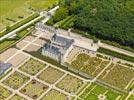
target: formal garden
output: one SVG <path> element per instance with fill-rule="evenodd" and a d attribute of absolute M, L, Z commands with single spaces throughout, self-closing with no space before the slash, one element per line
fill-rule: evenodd
<path fill-rule="evenodd" d="M 30 78 L 16 71 L 17 72 L 15 72 L 12 74 L 2 82 L 4 84 L 14 89 L 18 89 L 19 88 L 30 79 Z"/>
<path fill-rule="evenodd" d="M 53 84 L 60 78 L 64 75 L 64 72 L 61 71 L 52 67 L 49 67 L 45 69 L 38 77 L 39 79 L 51 84 Z"/>
<path fill-rule="evenodd" d="M 45 68 L 46 64 L 43 63 L 37 60 L 31 58 L 30 60 L 29 60 L 19 68 L 20 70 L 27 73 L 31 75 L 35 75 L 36 74 L 44 68 Z"/>
<path fill-rule="evenodd" d="M 38 97 L 42 95 L 42 93 L 44 93 L 48 88 L 49 87 L 35 80 L 32 80 L 32 81 L 25 86 L 25 87 L 20 90 L 20 92 L 28 96 L 33 99 L 37 99 Z"/>

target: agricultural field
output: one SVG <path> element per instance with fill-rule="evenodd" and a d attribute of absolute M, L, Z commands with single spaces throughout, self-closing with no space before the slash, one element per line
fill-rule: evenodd
<path fill-rule="evenodd" d="M 59 0 L 0 0 L 0 16 L 1 14 L 0 21 L 0 31 L 1 31 L 8 26 L 12 25 L 19 21 L 24 19 L 37 11 L 45 10 L 49 7 L 51 7 L 54 5 L 52 4 L 57 4 Z"/>
<path fill-rule="evenodd" d="M 20 96 L 17 94 L 13 95 L 9 100 L 27 100 L 25 98 Z"/>
<path fill-rule="evenodd" d="M 55 90 L 52 90 L 48 92 L 41 100 L 53 100 L 54 97 L 54 100 L 67 100 L 67 96 Z"/>
<path fill-rule="evenodd" d="M 33 59 L 28 60 L 24 65 L 23 65 L 19 68 L 20 70 L 27 73 L 31 75 L 35 75 L 36 74 L 46 66 L 46 64 L 40 62 L 40 61 Z"/>
<path fill-rule="evenodd" d="M 12 74 L 7 78 L 3 81 L 3 85 L 4 84 L 14 89 L 18 89 L 20 87 L 29 80 L 29 77 L 26 76 L 18 72 L 15 72 Z"/>
<path fill-rule="evenodd" d="M 69 75 L 68 75 L 64 77 L 63 80 L 60 81 L 57 85 L 57 87 L 61 88 L 61 89 L 66 91 L 72 94 L 76 93 L 81 86 L 83 85 L 83 81 L 73 76 Z"/>
<path fill-rule="evenodd" d="M 12 94 L 11 91 L 10 91 L 2 86 L 0 84 L 0 100 L 5 100 L 7 98 Z"/>
<path fill-rule="evenodd" d="M 109 63 L 109 61 L 101 59 L 102 58 L 94 57 L 90 57 L 89 55 L 82 53 L 78 55 L 71 63 L 71 67 L 78 70 L 83 72 L 87 74 L 95 77 L 98 73 L 106 67 Z"/>
<path fill-rule="evenodd" d="M 34 99 L 36 99 L 44 92 L 48 89 L 48 86 L 45 85 L 35 80 L 32 80 L 32 81 L 25 86 L 25 87 L 20 90 L 20 92 Z"/>
<path fill-rule="evenodd" d="M 45 69 L 38 77 L 39 79 L 49 83 L 51 84 L 55 83 L 58 79 L 64 75 L 64 72 L 63 72 L 51 67 L 49 67 Z"/>
<path fill-rule="evenodd" d="M 85 100 L 91 100 L 89 99 L 94 100 L 115 100 L 117 97 L 122 95 L 122 93 L 120 93 L 109 88 L 99 85 L 91 83 L 90 82 L 85 90 L 79 97 Z"/>

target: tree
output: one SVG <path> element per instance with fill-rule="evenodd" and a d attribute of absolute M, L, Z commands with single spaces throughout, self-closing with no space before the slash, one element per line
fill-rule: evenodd
<path fill-rule="evenodd" d="M 56 13 L 54 17 L 53 18 L 54 23 L 55 23 L 64 19 L 68 16 L 68 12 L 69 13 L 67 8 L 61 7 Z"/>

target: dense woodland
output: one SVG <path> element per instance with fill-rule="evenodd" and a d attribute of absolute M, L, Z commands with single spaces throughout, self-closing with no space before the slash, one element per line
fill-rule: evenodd
<path fill-rule="evenodd" d="M 48 22 L 52 24 L 60 21 L 68 17 L 69 16 L 73 16 L 75 17 L 73 21 L 72 27 L 75 29 L 76 29 L 88 32 L 89 34 L 94 35 L 99 38 L 107 40 L 114 41 L 123 45 L 129 46 L 133 48 L 134 48 L 134 0 L 61 0 L 60 5 L 61 6 L 59 10 L 57 11 L 55 15 L 55 16 Z"/>

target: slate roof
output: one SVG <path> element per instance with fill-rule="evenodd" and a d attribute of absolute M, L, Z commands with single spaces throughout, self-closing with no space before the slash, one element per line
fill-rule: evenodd
<path fill-rule="evenodd" d="M 49 52 L 50 53 L 57 55 L 61 54 L 60 53 L 60 48 L 56 47 L 49 43 L 45 43 L 43 47 L 44 50 Z"/>
<path fill-rule="evenodd" d="M 0 75 L 1 75 L 8 69 L 13 65 L 9 63 L 5 63 L 1 61 L 0 62 Z"/>
<path fill-rule="evenodd" d="M 55 44 L 56 43 L 61 46 L 63 46 L 63 49 L 68 49 L 70 47 L 74 40 L 73 39 L 69 39 L 65 37 L 55 34 L 54 35 L 52 38 L 52 40 Z"/>

